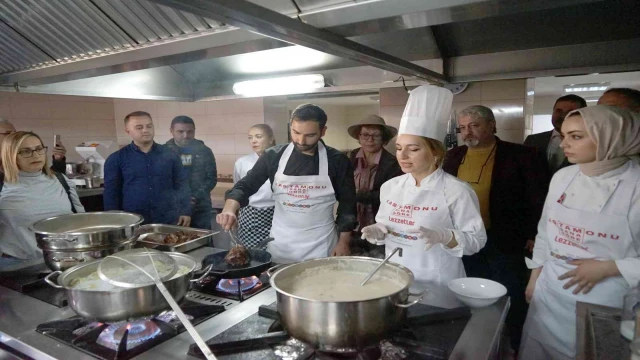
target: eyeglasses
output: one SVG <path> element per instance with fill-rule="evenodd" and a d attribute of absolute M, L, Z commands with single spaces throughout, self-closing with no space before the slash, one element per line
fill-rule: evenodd
<path fill-rule="evenodd" d="M 24 158 L 28 158 L 32 157 L 34 153 L 38 153 L 40 155 L 44 155 L 49 147 L 43 146 L 39 146 L 34 149 L 26 148 L 18 151 L 18 155 L 19 155 Z"/>
<path fill-rule="evenodd" d="M 382 139 L 382 135 L 380 134 L 374 134 L 360 133 L 359 136 L 359 138 L 363 140 L 367 140 L 371 139 L 378 140 Z"/>

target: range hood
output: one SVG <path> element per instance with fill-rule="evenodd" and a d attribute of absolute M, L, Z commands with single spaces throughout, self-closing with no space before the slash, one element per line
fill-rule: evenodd
<path fill-rule="evenodd" d="M 491 80 L 640 70 L 640 27 L 636 26 L 640 13 L 640 2 L 619 0 L 524 0 L 520 1 L 444 0 L 63 0 L 0 0 L 0 90 L 42 93 L 195 101 L 235 98 L 231 89 L 235 82 L 276 76 L 319 73 L 327 80 L 327 86 L 316 92 L 346 92 L 402 85 L 398 80 L 401 76 L 407 86 L 428 82 L 443 84 Z"/>

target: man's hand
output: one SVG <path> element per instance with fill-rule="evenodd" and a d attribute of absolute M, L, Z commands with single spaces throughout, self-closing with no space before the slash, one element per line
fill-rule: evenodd
<path fill-rule="evenodd" d="M 222 212 L 216 216 L 216 222 L 222 227 L 224 231 L 229 231 L 234 227 L 237 222 L 237 218 L 235 214 L 236 213 L 226 212 L 224 211 Z"/>
<path fill-rule="evenodd" d="M 346 256 L 350 255 L 349 239 L 347 237 L 347 240 L 342 239 L 338 242 L 334 248 L 331 253 L 331 256 Z"/>
<path fill-rule="evenodd" d="M 525 248 L 528 252 L 533 253 L 534 248 L 535 244 L 535 241 L 533 240 L 526 240 L 526 243 Z"/>
<path fill-rule="evenodd" d="M 531 302 L 532 298 L 535 288 L 537 280 L 542 271 L 543 267 L 539 267 L 531 270 L 530 280 L 529 281 L 526 288 L 525 295 L 526 302 L 529 303 Z"/>
<path fill-rule="evenodd" d="M 66 149 L 62 143 L 57 143 L 59 144 L 54 144 L 54 148 L 52 154 L 53 152 L 53 157 L 57 160 L 61 160 L 65 157 L 66 153 Z"/>
<path fill-rule="evenodd" d="M 189 216 L 180 216 L 177 225 L 180 226 L 189 227 L 189 226 L 191 222 L 191 217 Z"/>
<path fill-rule="evenodd" d="M 589 293 L 594 286 L 605 278 L 621 275 L 614 260 L 604 261 L 589 259 L 584 260 L 576 260 L 568 262 L 570 264 L 578 267 L 558 277 L 559 280 L 571 279 L 562 287 L 567 290 L 577 284 L 578 286 L 573 290 L 573 294 L 579 294 L 582 290 L 584 294 Z"/>

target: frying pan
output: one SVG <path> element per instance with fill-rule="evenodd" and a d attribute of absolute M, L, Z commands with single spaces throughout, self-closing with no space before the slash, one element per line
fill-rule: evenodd
<path fill-rule="evenodd" d="M 219 275 L 226 279 L 234 279 L 254 276 L 258 276 L 271 266 L 271 254 L 263 250 L 249 249 L 251 260 L 249 264 L 239 267 L 228 265 L 224 259 L 230 251 L 220 252 L 206 256 L 203 260 L 203 268 L 209 265 L 213 265 L 210 274 L 215 275 Z"/>

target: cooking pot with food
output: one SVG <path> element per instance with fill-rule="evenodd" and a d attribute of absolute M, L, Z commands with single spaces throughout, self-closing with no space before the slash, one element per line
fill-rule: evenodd
<path fill-rule="evenodd" d="M 277 308 L 282 324 L 290 335 L 326 351 L 351 351 L 375 344 L 400 325 L 406 316 L 406 308 L 419 302 L 423 294 L 410 294 L 409 289 L 414 279 L 413 273 L 405 267 L 394 263 L 385 263 L 364 287 L 359 285 L 364 279 L 382 260 L 364 257 L 332 257 L 309 260 L 296 264 L 281 266 L 270 269 L 270 283 L 277 293 Z M 409 303 L 408 296 L 414 296 L 419 298 Z"/>
<path fill-rule="evenodd" d="M 141 286 L 134 288 L 123 288 L 117 287 L 99 278 L 97 271 L 101 259 L 78 265 L 64 272 L 56 271 L 45 277 L 45 281 L 51 286 L 65 290 L 69 305 L 77 314 L 85 318 L 105 322 L 114 322 L 151 315 L 156 315 L 170 307 L 155 284 Z M 180 253 L 166 253 L 174 259 L 179 271 L 170 279 L 162 282 L 176 301 L 180 301 L 186 295 L 191 282 L 199 281 L 207 275 L 211 267 L 205 269 L 198 279 L 191 279 L 200 265 L 193 257 Z"/>

